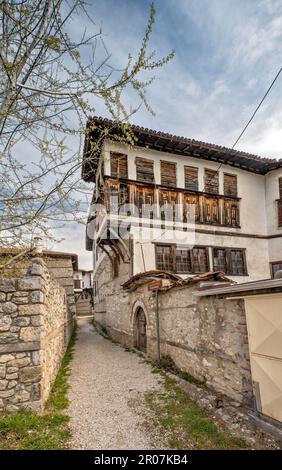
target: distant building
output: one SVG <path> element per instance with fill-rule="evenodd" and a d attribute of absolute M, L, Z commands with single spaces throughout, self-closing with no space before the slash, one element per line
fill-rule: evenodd
<path fill-rule="evenodd" d="M 75 293 L 81 292 L 83 290 L 92 288 L 93 284 L 93 271 L 91 270 L 78 269 L 74 271 L 74 289 Z"/>

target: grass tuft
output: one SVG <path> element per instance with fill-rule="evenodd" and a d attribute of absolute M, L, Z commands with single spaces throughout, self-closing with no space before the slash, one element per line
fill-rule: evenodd
<path fill-rule="evenodd" d="M 212 418 L 207 411 L 203 410 L 190 399 L 185 391 L 178 386 L 175 381 L 168 377 L 163 373 L 165 392 L 153 391 L 145 394 L 145 401 L 148 407 L 153 414 L 153 423 L 162 429 L 167 437 L 167 445 L 172 449 L 214 449 L 218 450 L 229 449 L 243 449 L 247 447 L 243 440 L 235 438 L 227 432 L 222 430 L 214 423 Z"/>

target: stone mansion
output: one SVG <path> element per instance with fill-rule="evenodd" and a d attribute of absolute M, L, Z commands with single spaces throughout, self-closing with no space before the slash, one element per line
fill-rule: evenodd
<path fill-rule="evenodd" d="M 90 214 L 87 233 L 87 249 L 93 251 L 94 273 L 104 260 L 111 265 L 113 276 L 119 276 L 119 268 L 122 263 L 128 264 L 128 277 L 144 271 L 161 270 L 177 274 L 182 277 L 212 271 L 221 271 L 237 282 L 243 282 L 271 278 L 277 270 L 282 269 L 282 162 L 222 147 L 132 125 L 136 144 L 129 146 L 118 140 L 119 126 L 112 121 L 100 118 L 91 118 L 88 123 L 84 154 L 83 177 L 85 181 L 95 182 L 95 196 L 94 201 L 104 205 L 106 210 L 95 210 Z M 109 223 L 109 210 L 111 198 L 115 201 L 116 214 L 119 210 L 119 221 Z M 127 222 L 126 230 L 121 231 L 120 221 L 123 217 Z M 100 144 L 93 153 L 90 149 L 91 145 L 100 139 Z M 121 210 L 131 204 L 135 206 L 135 210 Z M 169 206 L 165 222 L 163 216 Z M 150 236 L 153 227 L 154 233 Z"/>

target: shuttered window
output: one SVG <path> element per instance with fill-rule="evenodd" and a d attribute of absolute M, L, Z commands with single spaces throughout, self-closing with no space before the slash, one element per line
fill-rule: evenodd
<path fill-rule="evenodd" d="M 219 178 L 218 171 L 209 169 L 205 169 L 204 177 L 205 185 L 205 192 L 216 194 L 220 193 L 219 192 Z"/>
<path fill-rule="evenodd" d="M 161 219 L 164 220 L 175 220 L 176 218 L 176 211 L 178 199 L 178 194 L 179 193 L 170 191 L 160 190 L 159 193 L 159 200 Z"/>
<path fill-rule="evenodd" d="M 231 200 L 224 200 L 223 203 L 223 224 L 229 226 L 234 227 L 238 227 L 240 222 L 239 221 L 239 204 L 237 201 Z"/>
<path fill-rule="evenodd" d="M 145 182 L 154 183 L 155 179 L 154 178 L 154 162 L 151 160 L 143 158 L 138 157 L 137 156 L 135 160 L 136 168 L 136 177 L 137 181 Z"/>
<path fill-rule="evenodd" d="M 206 197 L 203 201 L 203 207 L 204 223 L 211 224 L 218 224 L 220 223 L 219 210 L 219 199 L 215 198 Z"/>
<path fill-rule="evenodd" d="M 237 177 L 236 175 L 224 174 L 224 195 L 228 196 L 232 196 L 236 197 L 237 195 Z"/>
<path fill-rule="evenodd" d="M 115 153 L 111 152 L 110 156 L 111 168 L 111 176 L 114 178 L 122 178 L 127 179 L 128 177 L 128 168 L 127 155 L 119 153 Z"/>
<path fill-rule="evenodd" d="M 81 289 L 81 280 L 74 280 L 74 288 L 77 289 Z"/>
<path fill-rule="evenodd" d="M 185 189 L 189 189 L 194 191 L 198 191 L 198 168 L 189 166 L 185 166 L 184 168 L 185 180 Z"/>
<path fill-rule="evenodd" d="M 278 226 L 281 227 L 282 227 L 282 177 L 280 177 L 279 180 L 279 199 L 277 205 L 278 203 Z"/>
<path fill-rule="evenodd" d="M 227 248 L 213 248 L 213 271 L 221 271 L 228 275 L 240 275 L 242 276 L 247 275 L 247 271 L 245 255 L 245 249 Z"/>
<path fill-rule="evenodd" d="M 170 271 L 174 271 L 173 260 L 173 246 L 171 245 L 156 245 L 156 268 L 162 270 Z"/>
<path fill-rule="evenodd" d="M 138 209 L 139 215 L 141 217 L 153 218 L 154 212 L 154 190 L 149 188 L 136 187 L 136 194 L 135 203 Z"/>
<path fill-rule="evenodd" d="M 165 186 L 177 187 L 176 186 L 176 163 L 164 161 L 160 161 L 161 171 L 161 184 Z"/>
<path fill-rule="evenodd" d="M 200 211 L 199 196 L 197 195 L 192 195 L 184 194 L 183 202 L 184 206 L 184 222 L 189 223 L 199 223 L 200 221 Z"/>

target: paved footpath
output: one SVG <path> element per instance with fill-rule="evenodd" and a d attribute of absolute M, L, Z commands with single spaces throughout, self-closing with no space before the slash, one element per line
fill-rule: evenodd
<path fill-rule="evenodd" d="M 69 395 L 70 401 L 69 414 L 71 418 L 70 423 L 72 432 L 71 449 L 119 449 L 149 449 L 160 448 L 160 437 L 152 434 L 144 423 L 144 416 L 142 412 L 144 392 L 160 389 L 159 374 L 151 374 L 151 366 L 141 361 L 137 355 L 126 351 L 121 347 L 97 334 L 88 319 L 79 319 L 78 339 L 77 339 L 70 380 L 71 387 Z"/>

